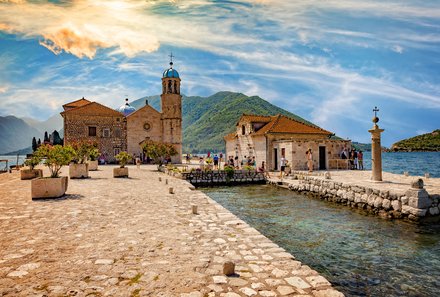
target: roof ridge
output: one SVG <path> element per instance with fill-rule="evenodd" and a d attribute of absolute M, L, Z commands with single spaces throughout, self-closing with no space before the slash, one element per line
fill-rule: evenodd
<path fill-rule="evenodd" d="M 90 105 L 95 104 L 96 104 L 107 109 L 118 113 L 124 116 L 122 113 L 116 110 L 102 104 L 95 101 L 91 101 L 93 102 L 90 102 L 81 106 L 77 107 L 61 112 L 61 114 L 62 114 L 73 111 L 77 111 Z"/>
<path fill-rule="evenodd" d="M 288 119 L 304 125 L 313 128 L 321 130 L 325 132 L 327 132 L 331 133 L 331 132 L 324 129 L 316 125 L 312 125 L 307 123 L 302 122 L 289 116 L 284 115 L 280 114 L 281 116 L 286 118 Z"/>
<path fill-rule="evenodd" d="M 85 100 L 89 102 L 89 103 L 93 101 L 91 101 L 89 100 L 83 97 L 83 98 L 78 99 L 74 101 L 72 101 L 62 105 L 63 106 L 67 106 L 74 103 L 78 102 L 82 100 Z"/>

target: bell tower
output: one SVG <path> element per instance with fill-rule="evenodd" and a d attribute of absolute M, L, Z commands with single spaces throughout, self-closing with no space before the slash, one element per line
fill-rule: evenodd
<path fill-rule="evenodd" d="M 182 97 L 180 94 L 180 84 L 181 80 L 177 71 L 173 67 L 173 56 L 171 53 L 170 58 L 170 67 L 163 72 L 162 83 L 161 105 L 162 115 L 162 128 L 163 142 L 173 144 L 178 152 L 178 155 L 171 157 L 173 163 L 181 163 L 182 157 Z"/>

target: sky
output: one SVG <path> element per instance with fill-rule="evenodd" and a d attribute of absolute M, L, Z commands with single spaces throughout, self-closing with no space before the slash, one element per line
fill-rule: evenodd
<path fill-rule="evenodd" d="M 0 116 L 12 115 L 43 120 L 60 111 L 62 104 L 84 97 L 116 108 L 124 103 L 126 96 L 132 101 L 144 96 L 161 94 L 161 73 L 169 67 L 169 53 L 174 55 L 174 68 L 179 71 L 182 80 L 181 91 L 188 96 L 208 96 L 220 91 L 240 92 L 250 96 L 257 95 L 342 137 L 362 142 L 370 142 L 369 130 L 372 126 L 373 107 L 379 107 L 380 127 L 385 129 L 382 143 L 387 146 L 401 139 L 429 132 L 440 128 L 440 0 L 411 1 L 360 0 L 231 0 L 225 1 L 203 0 L 158 0 L 120 1 L 102 0 L 50 1 L 0 0 Z"/>

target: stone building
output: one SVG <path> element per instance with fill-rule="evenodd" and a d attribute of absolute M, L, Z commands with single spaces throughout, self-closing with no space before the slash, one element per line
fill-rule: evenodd
<path fill-rule="evenodd" d="M 281 157 L 284 156 L 289 162 L 293 170 L 307 170 L 306 150 L 312 149 L 313 161 L 315 170 L 320 169 L 320 170 L 341 168 L 347 168 L 347 160 L 340 160 L 340 154 L 343 148 L 350 149 L 352 144 L 349 140 L 345 140 L 335 137 L 333 133 L 316 126 L 310 125 L 282 115 L 270 116 L 249 115 L 243 114 L 236 126 L 236 131 L 224 137 L 226 144 L 226 151 L 227 157 L 232 156 L 238 156 L 240 161 L 245 157 L 254 156 L 259 167 L 264 160 L 267 170 L 279 170 Z"/>
<path fill-rule="evenodd" d="M 107 162 L 115 162 L 115 155 L 122 151 L 138 156 L 142 156 L 141 144 L 147 140 L 151 140 L 173 144 L 178 152 L 178 155 L 172 157 L 172 163 L 180 163 L 182 158 L 182 97 L 180 93 L 180 78 L 178 72 L 172 67 L 174 63 L 170 62 L 170 68 L 164 71 L 162 77 L 161 112 L 157 111 L 147 103 L 137 110 L 129 104 L 127 98 L 125 104 L 116 110 L 105 106 L 96 102 L 92 102 L 84 98 L 63 105 L 64 110 L 61 114 L 64 120 L 64 143 L 67 145 L 73 141 L 84 140 L 92 140 L 97 142 L 100 150 Z"/>

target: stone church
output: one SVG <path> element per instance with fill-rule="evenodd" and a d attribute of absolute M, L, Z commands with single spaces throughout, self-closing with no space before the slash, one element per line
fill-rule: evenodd
<path fill-rule="evenodd" d="M 243 114 L 236 125 L 236 131 L 224 137 L 226 144 L 226 157 L 238 157 L 240 161 L 245 157 L 255 157 L 258 167 L 264 160 L 267 170 L 280 170 L 280 157 L 284 157 L 289 161 L 290 165 L 293 170 L 303 170 L 307 169 L 306 151 L 312 148 L 313 162 L 313 166 L 315 170 L 340 169 L 347 169 L 348 165 L 347 160 L 342 160 L 340 157 L 341 152 L 344 148 L 348 150 L 351 149 L 351 141 L 335 137 L 333 133 L 316 126 L 293 119 L 283 115 L 270 116 L 252 115 Z"/>
<path fill-rule="evenodd" d="M 125 104 L 116 110 L 96 102 L 90 101 L 84 98 L 63 105 L 64 110 L 61 114 L 64 121 L 64 143 L 68 145 L 74 141 L 87 140 L 97 141 L 99 149 L 106 162 L 115 162 L 115 155 L 122 151 L 127 151 L 130 155 L 143 156 L 141 146 L 144 141 L 150 140 L 173 144 L 178 152 L 178 155 L 171 157 L 173 163 L 181 163 L 182 155 L 182 97 L 180 93 L 180 79 L 179 74 L 173 67 L 173 62 L 170 62 L 170 67 L 163 72 L 162 79 L 161 112 L 156 110 L 147 103 L 137 110 L 129 104 L 127 98 Z"/>

